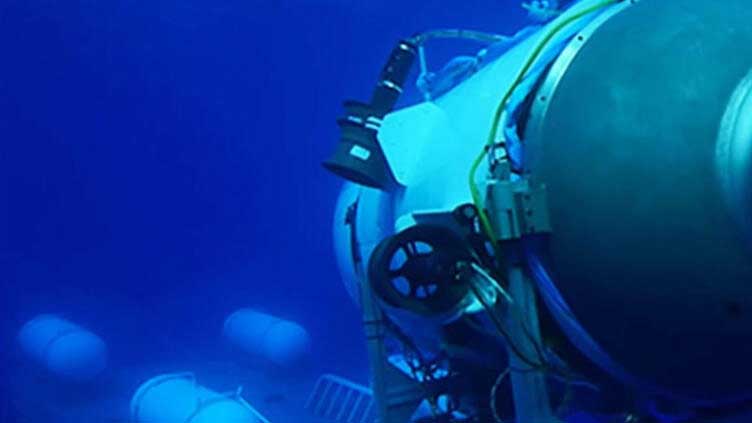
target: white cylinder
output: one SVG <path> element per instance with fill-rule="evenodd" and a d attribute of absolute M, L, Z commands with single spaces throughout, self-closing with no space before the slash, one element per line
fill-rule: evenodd
<path fill-rule="evenodd" d="M 134 395 L 130 404 L 131 420 L 136 423 L 269 423 L 259 413 L 235 393 L 231 394 L 221 394 L 198 385 L 192 373 L 181 373 L 179 374 L 168 374 L 155 377 L 141 385 Z"/>
<path fill-rule="evenodd" d="M 18 339 L 23 351 L 55 374 L 70 379 L 82 381 L 89 380 L 97 376 L 106 368 L 108 352 L 105 343 L 96 335 L 76 324 L 54 315 L 40 315 L 24 325 L 20 331 Z"/>
<path fill-rule="evenodd" d="M 304 328 L 295 323 L 249 309 L 241 309 L 229 316 L 225 321 L 223 334 L 232 343 L 248 353 L 268 360 L 281 366 L 289 366 L 298 363 L 309 353 L 311 343 L 309 334 Z"/>

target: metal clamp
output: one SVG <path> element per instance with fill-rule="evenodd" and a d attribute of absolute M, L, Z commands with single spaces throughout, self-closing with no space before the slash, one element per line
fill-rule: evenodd
<path fill-rule="evenodd" d="M 517 180 L 503 179 L 493 179 L 488 183 L 486 202 L 491 222 L 496 238 L 501 241 L 516 240 L 526 235 L 544 233 L 551 233 L 551 228 L 547 200 L 547 191 L 545 185 L 531 186 L 528 180 L 523 177 Z"/>

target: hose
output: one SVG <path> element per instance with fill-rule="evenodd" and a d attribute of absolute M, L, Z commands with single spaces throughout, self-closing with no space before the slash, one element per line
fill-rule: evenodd
<path fill-rule="evenodd" d="M 526 356 L 516 344 L 513 339 L 504 327 L 504 324 L 498 319 L 492 306 L 486 302 L 476 287 L 471 284 L 469 287 L 473 294 L 483 307 L 496 329 L 501 335 L 506 342 L 508 347 L 512 353 L 520 359 L 524 363 L 534 369 L 542 371 L 547 371 L 549 368 L 544 362 L 538 363 Z"/>
<path fill-rule="evenodd" d="M 421 45 L 428 41 L 435 39 L 462 39 L 486 43 L 492 44 L 493 43 L 509 40 L 510 37 L 502 35 L 479 31 L 460 29 L 439 29 L 420 33 L 410 38 L 409 41 L 416 45 Z"/>
<path fill-rule="evenodd" d="M 498 390 L 503 382 L 511 372 L 510 367 L 501 372 L 495 381 L 490 393 L 490 406 L 493 418 L 494 418 L 494 423 L 504 423 L 499 415 L 496 403 L 497 401 L 497 394 Z"/>

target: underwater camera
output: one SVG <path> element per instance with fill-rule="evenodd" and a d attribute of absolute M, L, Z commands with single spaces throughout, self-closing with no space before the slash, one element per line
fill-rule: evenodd
<path fill-rule="evenodd" d="M 373 395 L 379 420 L 388 423 L 453 421 L 548 423 L 575 420 L 584 414 L 594 421 L 629 422 L 737 421 L 752 404 L 752 202 L 752 9 L 746 0 L 582 0 L 511 36 L 460 30 L 434 30 L 402 41 L 391 55 L 370 104 L 346 102 L 341 141 L 326 167 L 347 180 L 338 201 L 334 227 L 337 261 L 349 292 L 362 309 L 371 367 Z M 477 54 L 455 60 L 436 73 L 426 68 L 426 41 L 458 37 L 483 44 Z M 417 88 L 425 100 L 394 111 L 396 99 L 408 87 L 407 72 L 416 59 L 420 66 Z"/>
<path fill-rule="evenodd" d="M 394 49 L 382 71 L 369 104 L 353 101 L 345 102 L 346 116 L 338 121 L 342 134 L 341 140 L 335 154 L 323 164 L 330 171 L 348 180 L 370 187 L 382 189 L 389 189 L 398 185 L 377 139 L 377 133 L 384 116 L 392 110 L 401 94 L 417 53 L 414 45 L 406 41 L 400 41 Z"/>

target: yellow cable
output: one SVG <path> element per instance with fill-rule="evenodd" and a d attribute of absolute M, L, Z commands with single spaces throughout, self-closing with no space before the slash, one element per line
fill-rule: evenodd
<path fill-rule="evenodd" d="M 514 91 L 520 84 L 525 76 L 551 40 L 555 36 L 569 24 L 587 15 L 605 7 L 618 3 L 624 0 L 605 0 L 568 17 L 549 30 L 533 51 L 503 97 L 496 110 L 486 144 L 473 163 L 468 178 L 473 203 L 477 210 L 479 219 L 482 227 L 491 241 L 496 251 L 498 247 L 498 241 L 495 236 L 490 221 L 481 201 L 481 196 L 474 178 L 483 159 L 493 146 L 498 132 L 498 128 L 506 105 Z"/>

